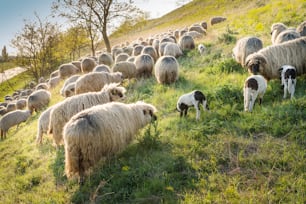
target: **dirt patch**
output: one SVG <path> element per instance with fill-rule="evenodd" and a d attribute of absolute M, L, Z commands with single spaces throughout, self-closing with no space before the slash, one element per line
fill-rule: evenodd
<path fill-rule="evenodd" d="M 4 82 L 9 79 L 25 71 L 26 71 L 26 69 L 21 67 L 17 67 L 15 68 L 10 69 L 3 71 L 5 72 L 0 73 L 0 85 L 3 81 Z"/>

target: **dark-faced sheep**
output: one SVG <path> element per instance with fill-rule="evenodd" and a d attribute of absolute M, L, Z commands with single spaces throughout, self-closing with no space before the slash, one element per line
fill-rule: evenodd
<path fill-rule="evenodd" d="M 48 106 L 49 103 L 51 98 L 51 94 L 49 91 L 42 89 L 35 91 L 31 94 L 29 95 L 27 99 L 27 103 L 28 109 L 29 109 L 32 114 L 34 110 L 35 111 L 37 112 L 43 109 Z"/>
<path fill-rule="evenodd" d="M 255 74 L 259 72 L 262 75 L 268 80 L 275 79 L 279 78 L 279 68 L 284 65 L 291 65 L 295 67 L 297 72 L 297 76 L 306 73 L 306 37 L 302 37 L 297 39 L 286 42 L 280 44 L 269 46 L 260 50 L 259 51 L 248 56 L 246 60 L 246 65 L 249 71 Z"/>
<path fill-rule="evenodd" d="M 50 115 L 50 122 L 49 131 L 52 131 L 54 141 L 57 146 L 61 144 L 63 139 L 62 135 L 62 131 L 65 124 L 72 116 L 81 111 L 96 105 L 101 104 L 108 103 L 114 101 L 118 101 L 124 99 L 126 90 L 122 87 L 118 87 L 118 84 L 109 84 L 104 87 L 101 91 L 97 92 L 92 92 L 73 96 L 55 105 L 52 109 Z"/>
<path fill-rule="evenodd" d="M 194 107 L 196 110 L 196 120 L 199 120 L 200 116 L 200 105 L 204 106 L 203 107 L 203 110 L 209 110 L 207 99 L 203 93 L 203 92 L 196 90 L 193 91 L 189 93 L 181 95 L 179 98 L 177 102 L 177 109 L 180 113 L 180 117 L 185 116 L 187 116 L 187 112 L 189 107 L 194 106 Z"/>
<path fill-rule="evenodd" d="M 263 48 L 263 41 L 256 37 L 244 37 L 240 39 L 239 39 L 236 44 L 232 51 L 233 51 L 233 57 L 237 62 L 241 64 L 241 66 L 245 67 L 245 61 L 248 55 L 249 55 L 258 51 Z"/>
<path fill-rule="evenodd" d="M 75 93 L 78 94 L 89 92 L 95 92 L 99 91 L 103 88 L 105 84 L 115 83 L 119 83 L 122 82 L 123 78 L 122 73 L 120 72 L 109 73 L 105 72 L 93 72 L 82 76 L 75 82 Z"/>
<path fill-rule="evenodd" d="M 296 78 L 296 71 L 295 67 L 294 67 L 290 65 L 284 65 L 278 70 L 280 71 L 281 81 L 282 86 L 284 86 L 284 93 L 283 98 L 285 99 L 287 96 L 287 91 L 290 95 L 290 97 L 292 100 L 294 96 L 297 79 Z"/>
<path fill-rule="evenodd" d="M 155 72 L 155 76 L 158 82 L 158 83 L 165 84 L 169 84 L 173 83 L 178 80 L 179 74 L 179 65 L 175 57 L 171 56 L 163 56 L 158 59 L 154 67 Z"/>
<path fill-rule="evenodd" d="M 263 97 L 266 91 L 267 87 L 267 82 L 265 78 L 263 76 L 259 75 L 251 75 L 245 80 L 244 85 L 243 94 L 244 92 L 244 110 L 247 111 L 252 112 L 252 110 L 254 106 L 255 101 L 259 96 L 259 105 L 261 105 Z"/>
<path fill-rule="evenodd" d="M 6 134 L 9 129 L 10 128 L 16 125 L 18 129 L 19 124 L 26 121 L 31 115 L 31 112 L 28 110 L 16 110 L 5 114 L 0 120 L 0 127 L 1 135 L 1 139 L 5 139 L 6 138 Z"/>
<path fill-rule="evenodd" d="M 136 74 L 136 77 L 138 78 L 145 77 L 143 78 L 148 78 L 152 76 L 152 73 L 154 65 L 154 61 L 152 57 L 150 55 L 146 54 L 140 54 L 142 55 L 138 55 L 135 59 Z"/>
<path fill-rule="evenodd" d="M 80 176 L 80 184 L 83 184 L 85 174 L 89 172 L 89 169 L 97 164 L 102 159 L 118 153 L 125 149 L 134 138 L 140 129 L 144 127 L 151 122 L 157 119 L 155 114 L 156 110 L 154 106 L 143 102 L 139 102 L 131 104 L 125 104 L 116 102 L 96 106 L 85 110 L 72 117 L 70 121 L 65 125 L 63 133 L 64 134 L 65 152 L 65 171 L 68 178 L 75 176 Z"/>

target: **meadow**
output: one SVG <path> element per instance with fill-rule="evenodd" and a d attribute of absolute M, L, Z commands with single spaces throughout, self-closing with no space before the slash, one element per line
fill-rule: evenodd
<path fill-rule="evenodd" d="M 0 203 L 7 203 L 193 203 L 306 203 L 306 176 L 305 172 L 306 166 L 306 75 L 298 77 L 295 98 L 291 100 L 282 98 L 283 92 L 279 80 L 270 80 L 261 106 L 256 104 L 253 113 L 243 112 L 243 83 L 249 73 L 232 59 L 231 51 L 238 39 L 243 36 L 252 35 L 259 36 L 267 47 L 270 43 L 270 27 L 273 22 L 283 22 L 290 26 L 295 27 L 305 19 L 306 4 L 303 0 L 275 1 L 241 1 L 205 1 L 195 0 L 190 3 L 160 18 L 141 23 L 124 33 L 114 33 L 111 39 L 114 44 L 126 41 L 122 38 L 136 39 L 140 36 L 164 32 L 208 19 L 214 15 L 224 15 L 228 19 L 224 22 L 207 28 L 207 36 L 195 42 L 204 44 L 208 49 L 203 57 L 195 50 L 185 53 L 178 60 L 180 66 L 179 79 L 176 83 L 169 85 L 158 84 L 155 78 L 125 81 L 123 85 L 127 90 L 126 103 L 142 100 L 152 104 L 158 109 L 158 120 L 140 131 L 133 142 L 121 153 L 98 164 L 87 178 L 85 184 L 80 187 L 76 179 L 68 180 L 64 173 L 64 148 L 54 149 L 51 136 L 44 135 L 42 145 L 36 145 L 37 121 L 39 114 L 35 114 L 17 130 L 16 127 L 10 129 L 7 139 L 0 142 Z M 201 120 L 195 121 L 195 110 L 191 108 L 186 118 L 180 118 L 179 113 L 175 111 L 178 96 L 196 89 L 201 90 L 207 97 L 210 111 L 201 111 Z M 64 99 L 59 93 L 62 83 L 52 91 L 51 105 Z M 14 84 L 20 86 L 30 79 L 24 78 L 14 78 Z M 0 89 L 2 95 L 10 93 L 7 89 Z"/>

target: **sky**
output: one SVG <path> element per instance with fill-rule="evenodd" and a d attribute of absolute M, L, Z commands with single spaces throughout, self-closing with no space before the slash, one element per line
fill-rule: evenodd
<path fill-rule="evenodd" d="M 21 32 L 24 25 L 24 19 L 31 20 L 35 19 L 34 11 L 36 12 L 41 19 L 44 19 L 51 15 L 51 7 L 53 0 L 0 0 L 0 47 L 1 51 L 5 45 L 9 54 L 15 54 L 15 49 L 11 45 L 11 40 L 15 37 L 17 33 Z M 142 10 L 148 12 L 149 12 L 151 18 L 156 18 L 161 16 L 173 10 L 178 7 L 177 0 L 134 0 L 134 4 Z M 53 19 L 55 22 L 60 21 L 64 21 L 57 19 Z"/>

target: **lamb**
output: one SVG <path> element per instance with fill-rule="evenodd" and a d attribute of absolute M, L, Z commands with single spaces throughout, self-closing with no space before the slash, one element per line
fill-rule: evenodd
<path fill-rule="evenodd" d="M 113 84 L 105 85 L 101 91 L 97 92 L 92 92 L 78 95 L 70 97 L 59 103 L 55 105 L 51 111 L 50 116 L 49 132 L 53 134 L 53 138 L 56 145 L 59 146 L 62 142 L 63 137 L 62 136 L 62 131 L 65 124 L 72 116 L 81 111 L 96 105 L 121 100 L 125 98 L 125 93 L 126 91 L 124 87 L 120 87 L 115 83 L 111 83 Z"/>
<path fill-rule="evenodd" d="M 258 51 L 263 48 L 263 41 L 256 37 L 244 37 L 240 39 L 239 39 L 236 44 L 232 51 L 233 53 L 233 57 L 236 61 L 236 62 L 240 63 L 242 67 L 245 67 L 245 61 L 248 55 L 249 55 Z"/>
<path fill-rule="evenodd" d="M 37 143 L 41 144 L 42 142 L 42 137 L 44 133 L 47 134 L 48 132 L 50 117 L 50 113 L 52 109 L 55 106 L 50 106 L 50 107 L 42 112 L 38 119 L 37 129 L 37 133 L 36 142 Z"/>
<path fill-rule="evenodd" d="M 175 43 L 169 43 L 171 42 L 167 43 L 164 49 L 163 55 L 169 55 L 174 57 L 177 58 L 183 55 L 183 53 L 179 46 Z"/>
<path fill-rule="evenodd" d="M 205 45 L 201 44 L 199 44 L 198 47 L 198 52 L 201 54 L 199 55 L 204 55 L 206 49 Z"/>
<path fill-rule="evenodd" d="M 150 55 L 146 54 L 140 54 L 142 55 L 138 55 L 135 59 L 136 75 L 137 78 L 145 77 L 143 78 L 148 78 L 152 76 L 152 72 L 154 65 L 154 61 L 152 57 Z"/>
<path fill-rule="evenodd" d="M 83 59 L 81 63 L 81 69 L 83 73 L 88 73 L 92 71 L 96 65 L 97 65 L 95 60 L 93 58 L 87 57 Z"/>
<path fill-rule="evenodd" d="M 105 72 L 93 72 L 82 76 L 75 82 L 75 93 L 78 94 L 89 92 L 95 92 L 99 91 L 103 88 L 105 84 L 115 83 L 119 83 L 122 82 L 123 78 L 122 73 L 120 72 L 109 73 Z"/>
<path fill-rule="evenodd" d="M 59 75 L 61 79 L 64 79 L 69 77 L 77 73 L 78 73 L 79 69 L 74 65 L 71 63 L 67 63 L 60 65 L 59 70 Z"/>
<path fill-rule="evenodd" d="M 226 17 L 218 16 L 214 17 L 213 16 L 210 20 L 211 25 L 214 25 L 222 22 L 226 20 Z"/>
<path fill-rule="evenodd" d="M 296 82 L 297 82 L 296 75 L 296 71 L 295 67 L 294 67 L 290 65 L 283 65 L 279 70 L 281 74 L 281 83 L 284 87 L 284 93 L 283 98 L 285 99 L 287 96 L 287 92 L 291 95 L 291 99 L 293 99 L 295 90 Z"/>
<path fill-rule="evenodd" d="M 179 46 L 183 52 L 186 51 L 187 51 L 191 50 L 195 48 L 195 44 L 194 40 L 191 36 L 187 35 L 182 36 L 179 40 Z"/>
<path fill-rule="evenodd" d="M 99 55 L 98 60 L 98 64 L 104 64 L 109 66 L 110 67 L 111 67 L 113 63 L 113 59 L 111 55 L 108 53 L 101 53 L 103 54 Z"/>
<path fill-rule="evenodd" d="M 299 38 L 300 36 L 300 34 L 294 29 L 289 29 L 282 31 L 276 38 L 274 44 L 278 44 L 288 41 Z"/>
<path fill-rule="evenodd" d="M 123 151 L 134 138 L 140 129 L 157 119 L 156 114 L 155 116 L 156 109 L 153 105 L 142 102 L 138 102 L 130 104 L 125 104 L 116 102 L 95 106 L 85 110 L 72 117 L 69 122 L 65 125 L 63 133 L 64 134 L 65 152 L 65 169 L 66 175 L 70 178 L 73 176 L 79 176 L 80 184 L 83 184 L 85 175 L 89 173 L 90 167 L 94 166 L 102 159 L 113 155 Z"/>
<path fill-rule="evenodd" d="M 248 56 L 246 60 L 246 65 L 249 71 L 255 74 L 259 72 L 262 75 L 268 80 L 273 79 L 279 78 L 279 68 L 284 65 L 288 64 L 294 66 L 296 69 L 297 75 L 301 75 L 306 73 L 306 37 L 302 37 L 297 39 L 286 42 L 280 44 L 269 46 L 260 50 L 259 51 Z"/>
<path fill-rule="evenodd" d="M 244 110 L 247 111 L 252 112 L 252 111 L 256 98 L 259 97 L 259 104 L 261 105 L 263 97 L 267 88 L 267 82 L 265 78 L 263 76 L 259 75 L 251 75 L 245 80 L 243 92 L 244 94 Z"/>
<path fill-rule="evenodd" d="M 272 44 L 275 44 L 275 41 L 278 35 L 283 31 L 287 29 L 287 26 L 282 23 L 278 22 L 280 23 L 276 23 L 272 24 L 271 29 L 271 40 Z"/>
<path fill-rule="evenodd" d="M 172 56 L 161 56 L 157 61 L 154 68 L 155 72 L 155 76 L 159 84 L 160 83 L 165 84 L 169 84 L 173 83 L 178 80 L 179 74 L 179 65 L 176 59 Z"/>
<path fill-rule="evenodd" d="M 123 79 L 131 79 L 136 77 L 136 67 L 134 63 L 130 62 L 126 62 L 128 61 L 124 62 L 119 62 L 113 65 L 115 66 L 112 67 L 112 71 L 115 72 L 121 72 L 122 74 Z"/>
<path fill-rule="evenodd" d="M 26 121 L 31 115 L 31 112 L 28 110 L 15 110 L 4 115 L 0 120 L 1 138 L 1 139 L 5 139 L 6 138 L 6 134 L 10 128 L 16 125 L 18 129 L 19 124 Z"/>
<path fill-rule="evenodd" d="M 35 111 L 37 112 L 48 106 L 49 103 L 51 98 L 51 94 L 49 91 L 42 89 L 35 91 L 31 94 L 28 96 L 27 100 L 27 104 L 29 111 L 30 109 L 31 114 Z"/>
<path fill-rule="evenodd" d="M 187 116 L 187 112 L 189 107 L 194 106 L 196 110 L 196 120 L 199 120 L 200 116 L 200 105 L 204 106 L 203 107 L 203 110 L 209 110 L 209 109 L 206 97 L 205 96 L 202 92 L 198 90 L 195 90 L 189 93 L 181 95 L 179 98 L 177 102 L 177 109 L 180 113 L 180 117 L 185 116 Z"/>

